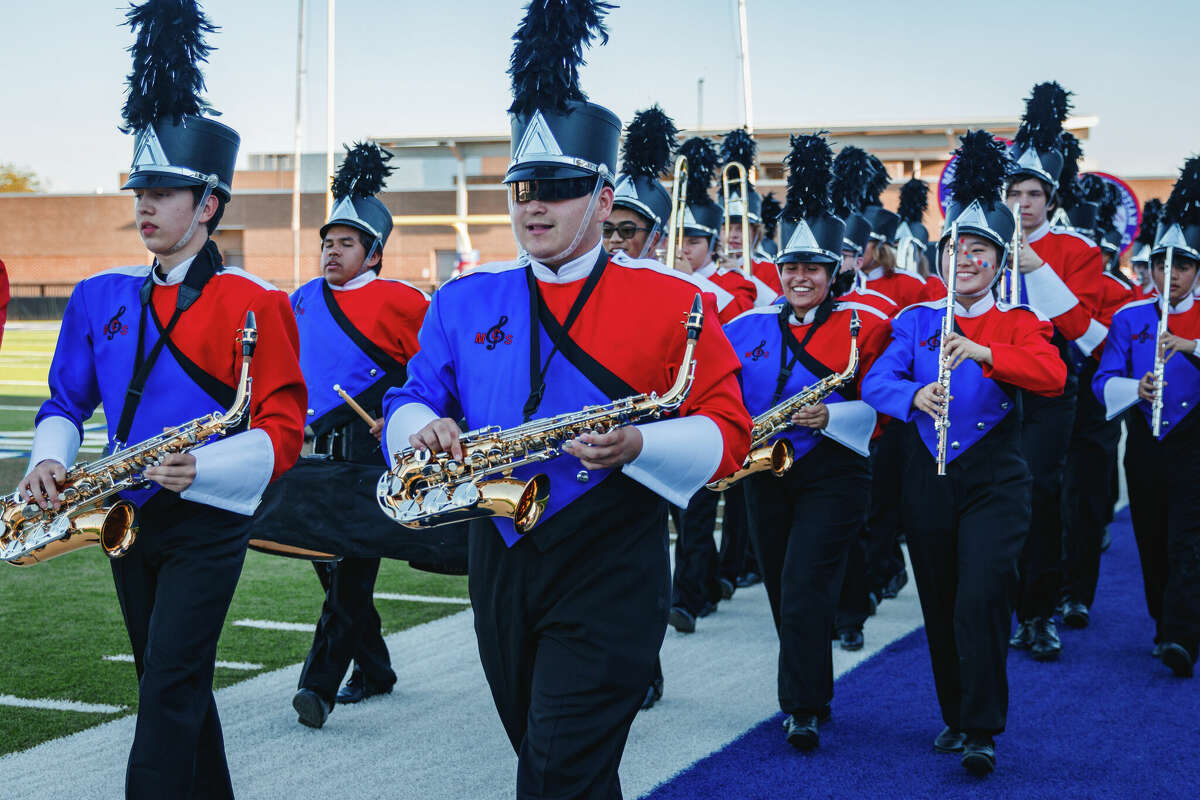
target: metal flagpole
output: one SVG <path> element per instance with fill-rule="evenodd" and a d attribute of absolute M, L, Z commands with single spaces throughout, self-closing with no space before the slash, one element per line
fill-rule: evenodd
<path fill-rule="evenodd" d="M 738 0 L 740 43 L 740 57 L 742 73 L 745 126 L 748 133 L 753 133 L 753 121 L 748 43 L 746 0 Z"/>
<path fill-rule="evenodd" d="M 327 122 L 326 187 L 325 220 L 331 215 L 333 198 L 331 193 L 329 177 L 334 174 L 334 97 L 335 75 L 335 8 L 336 0 L 327 0 L 328 19 L 327 24 Z"/>
<path fill-rule="evenodd" d="M 304 71 L 303 66 L 303 46 L 305 15 L 305 0 L 299 0 L 297 47 L 296 96 L 292 199 L 293 269 L 293 289 L 300 287 L 300 238 L 302 127 L 303 84 Z"/>

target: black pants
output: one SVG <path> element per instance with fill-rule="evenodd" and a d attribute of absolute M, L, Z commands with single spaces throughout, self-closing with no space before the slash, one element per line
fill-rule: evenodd
<path fill-rule="evenodd" d="M 649 685 L 668 621 L 669 571 L 666 543 L 666 503 L 618 471 L 508 549 L 489 520 L 473 522 L 470 536 L 469 585 L 481 660 L 500 717 L 518 757 L 517 798 L 620 798 L 618 768 L 630 727 Z"/>
<path fill-rule="evenodd" d="M 1155 641 L 1169 641 L 1184 645 L 1196 659 L 1200 636 L 1200 494 L 1195 487 L 1196 477 L 1200 473 L 1200 420 L 1185 417 L 1182 426 L 1159 442 L 1154 440 L 1149 426 L 1140 410 L 1136 407 L 1126 414 L 1127 435 L 1125 464 L 1132 519 L 1141 562 L 1148 610 L 1156 623 Z"/>
<path fill-rule="evenodd" d="M 1028 533 L 1020 559 L 1020 593 L 1017 603 L 1017 617 L 1021 620 L 1053 616 L 1059 603 L 1062 587 L 1062 504 L 1063 476 L 1075 414 L 1077 378 L 1069 372 L 1063 396 L 1049 398 L 1024 392 L 1022 399 L 1021 450 L 1033 478 L 1032 497 L 1032 513 Z"/>
<path fill-rule="evenodd" d="M 905 474 L 903 511 L 910 555 L 925 624 L 937 694 L 945 723 L 954 729 L 998 733 L 1005 729 L 1008 704 L 1006 661 L 1010 628 L 1012 588 L 1015 582 L 1017 563 L 1029 525 L 1031 476 L 1019 450 L 1019 419 L 1011 412 L 996 428 L 947 466 L 947 476 L 937 476 L 935 460 L 924 446 L 912 448 Z"/>
<path fill-rule="evenodd" d="M 718 578 L 718 553 L 714 538 L 716 514 L 720 494 L 701 487 L 692 497 L 686 509 L 672 506 L 671 511 L 677 533 L 672 591 L 672 606 L 679 606 L 696 616 L 707 603 L 716 604 L 721 599 Z"/>
<path fill-rule="evenodd" d="M 332 704 L 351 659 L 373 687 L 387 687 L 395 683 L 397 677 L 391 667 L 389 653 L 381 631 L 381 620 L 373 602 L 374 587 L 380 566 L 379 558 L 346 558 L 337 563 L 313 563 L 325 592 L 325 599 L 313 642 L 300 676 L 298 687 L 314 690 Z"/>
<path fill-rule="evenodd" d="M 778 689 L 781 710 L 790 714 L 820 714 L 833 698 L 833 670 L 830 640 L 850 545 L 865 521 L 870 483 L 868 460 L 825 438 L 781 477 L 763 473 L 745 479 L 751 538 L 755 545 L 780 642 Z"/>
<path fill-rule="evenodd" d="M 904 531 L 901 513 L 901 490 L 904 466 L 909 451 L 917 442 L 907 426 L 899 422 L 892 422 L 885 426 L 880 436 L 872 445 L 871 459 L 872 479 L 869 517 L 863 535 L 864 579 L 870 591 L 879 591 L 898 573 L 905 568 L 904 556 L 899 544 L 899 537 Z"/>
<path fill-rule="evenodd" d="M 132 647 L 139 684 L 139 703 L 135 733 L 127 768 L 126 797 L 132 799 L 189 798 L 195 800 L 233 797 L 220 723 L 212 689 L 218 639 L 243 565 L 251 518 L 179 499 L 176 493 L 160 489 L 140 510 L 137 543 L 124 557 L 111 561 L 115 586 Z"/>
<path fill-rule="evenodd" d="M 1064 594 L 1090 607 L 1094 601 L 1098 578 L 1101 552 L 1100 548 L 1106 526 L 1111 520 L 1113 502 L 1112 491 L 1116 453 L 1120 436 L 1120 418 L 1106 422 L 1106 410 L 1089 388 L 1098 364 L 1090 359 L 1080 374 L 1079 385 L 1086 388 L 1080 392 L 1064 472 L 1062 496 Z"/>
<path fill-rule="evenodd" d="M 724 492 L 724 509 L 722 519 L 722 534 L 719 552 L 719 577 L 724 578 L 736 586 L 737 578 L 743 574 L 746 567 L 749 536 L 745 500 L 744 487 L 739 483 Z"/>

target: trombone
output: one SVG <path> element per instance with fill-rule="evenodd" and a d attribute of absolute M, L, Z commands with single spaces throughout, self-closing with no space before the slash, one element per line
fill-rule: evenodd
<path fill-rule="evenodd" d="M 746 168 L 740 162 L 732 161 L 724 165 L 722 172 L 722 203 L 724 211 L 722 248 L 723 246 L 725 258 L 742 256 L 742 272 L 749 279 L 752 275 L 751 259 L 747 254 L 747 249 L 750 245 L 749 198 L 749 185 Z M 742 249 L 738 251 L 732 251 L 727 248 L 731 226 L 730 219 L 731 182 L 730 171 L 737 173 L 733 179 L 737 184 L 740 194 L 742 207 L 741 211 Z"/>
<path fill-rule="evenodd" d="M 688 164 L 685 156 L 680 155 L 676 158 L 673 170 L 673 177 L 671 197 L 671 209 L 666 232 L 668 236 L 666 260 L 666 266 L 670 269 L 676 269 L 676 258 L 677 250 L 682 248 L 682 242 L 686 209 L 686 197 L 688 177 Z"/>

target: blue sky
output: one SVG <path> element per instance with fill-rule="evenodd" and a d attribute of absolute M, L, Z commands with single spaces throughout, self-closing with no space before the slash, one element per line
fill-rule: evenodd
<path fill-rule="evenodd" d="M 1017 117 L 1032 84 L 1054 78 L 1075 92 L 1076 113 L 1100 116 L 1087 152 L 1095 167 L 1126 176 L 1174 174 L 1187 156 L 1200 151 L 1200 49 L 1193 40 L 1200 14 L 1195 2 L 1027 2 L 951 4 L 930 2 L 748 0 L 755 123 L 759 127 L 851 122 Z M 509 38 L 522 13 L 521 0 L 336 0 L 336 136 L 340 142 L 371 135 L 496 133 L 507 129 Z M 113 190 L 131 154 L 131 138 L 118 133 L 131 34 L 120 26 L 123 5 L 113 0 L 60 0 L 38 3 L 4 0 L 5 45 L 1 52 L 0 160 L 37 171 L 55 192 Z M 609 16 L 610 44 L 590 52 L 582 83 L 592 98 L 627 120 L 634 110 L 658 101 L 683 127 L 696 123 L 696 79 L 704 77 L 704 126 L 732 127 L 742 122 L 737 66 L 736 0 L 625 0 Z M 209 100 L 243 136 L 242 152 L 291 152 L 293 142 L 297 0 L 208 0 L 203 7 L 222 30 L 209 40 L 218 47 L 207 70 Z M 308 0 L 305 151 L 325 147 L 325 1 Z"/>

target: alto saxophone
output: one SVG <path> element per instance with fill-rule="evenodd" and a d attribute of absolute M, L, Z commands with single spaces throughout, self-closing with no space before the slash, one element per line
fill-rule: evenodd
<path fill-rule="evenodd" d="M 487 517 L 511 517 L 518 532 L 525 533 L 537 524 L 549 499 L 549 479 L 541 473 L 524 482 L 510 475 L 516 467 L 547 461 L 560 455 L 564 444 L 585 433 L 606 433 L 618 427 L 660 417 L 679 408 L 690 392 L 695 376 L 694 350 L 703 325 L 702 297 L 698 293 L 684 321 L 687 339 L 683 357 L 674 383 L 662 397 L 653 392 L 631 396 L 608 404 L 584 407 L 580 411 L 532 421 L 504 431 L 495 425 L 467 432 L 460 439 L 465 458 L 456 461 L 448 453 L 432 454 L 426 450 L 408 448 L 393 455 L 394 466 L 378 480 L 376 501 L 391 520 L 410 528 L 422 528 Z M 587 480 L 586 473 L 580 472 L 579 480 Z"/>
<path fill-rule="evenodd" d="M 0 558 L 16 566 L 30 566 L 89 545 L 98 544 L 109 558 L 119 558 L 127 552 L 137 537 L 134 505 L 123 498 L 108 506 L 104 501 L 121 491 L 138 488 L 146 483 L 142 472 L 148 467 L 159 465 L 167 454 L 188 452 L 239 426 L 249 416 L 251 389 L 250 367 L 257 339 L 257 331 L 253 312 L 248 312 L 245 325 L 238 334 L 242 350 L 241 372 L 234 402 L 227 411 L 207 415 L 166 430 L 161 434 L 87 464 L 77 464 L 69 470 L 59 490 L 62 504 L 58 510 L 42 510 L 37 504 L 24 500 L 18 491 L 3 499 L 3 531 L 0 535 Z"/>
<path fill-rule="evenodd" d="M 768 445 L 768 440 L 792 426 L 791 417 L 804 406 L 815 405 L 852 380 L 856 374 L 858 363 L 858 336 L 861 325 L 857 310 L 853 310 L 850 323 L 851 341 L 847 368 L 841 372 L 829 375 L 783 401 L 754 418 L 751 433 L 751 449 L 742 467 L 731 475 L 708 484 L 706 488 L 718 492 L 724 491 L 749 475 L 769 470 L 778 478 L 787 472 L 794 463 L 794 446 L 790 440 L 783 437 Z"/>

